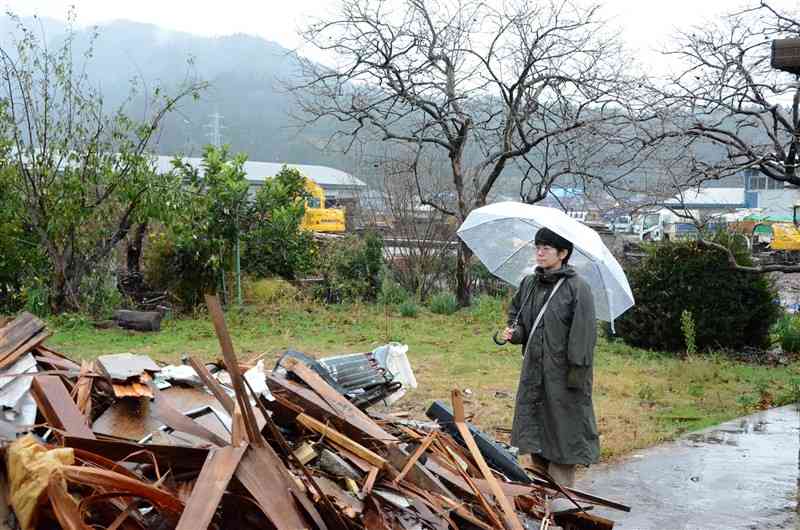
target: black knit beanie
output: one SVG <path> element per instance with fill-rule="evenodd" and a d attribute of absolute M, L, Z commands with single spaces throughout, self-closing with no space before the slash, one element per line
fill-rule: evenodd
<path fill-rule="evenodd" d="M 557 249 L 558 250 L 567 250 L 567 257 L 563 260 L 563 264 L 567 264 L 572 254 L 573 248 L 573 244 L 569 241 L 548 228 L 540 228 L 535 235 L 535 245 L 547 245 Z"/>

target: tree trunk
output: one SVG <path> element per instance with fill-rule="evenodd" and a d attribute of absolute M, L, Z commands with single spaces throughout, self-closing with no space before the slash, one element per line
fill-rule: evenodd
<path fill-rule="evenodd" d="M 116 310 L 112 319 L 121 327 L 141 331 L 160 331 L 162 315 L 156 311 L 150 311 L 146 312 L 127 310 Z"/>
<path fill-rule="evenodd" d="M 127 269 L 128 273 L 133 273 L 137 274 L 141 272 L 141 266 L 140 268 L 144 236 L 147 229 L 147 222 L 139 223 L 131 238 L 128 241 L 126 248 L 126 253 Z"/>
<path fill-rule="evenodd" d="M 473 253 L 462 240 L 459 244 L 457 260 L 456 281 L 456 295 L 460 307 L 468 307 L 471 302 L 469 267 L 470 260 Z"/>

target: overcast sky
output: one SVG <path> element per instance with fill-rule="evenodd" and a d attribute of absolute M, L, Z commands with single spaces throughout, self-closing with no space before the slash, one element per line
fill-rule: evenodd
<path fill-rule="evenodd" d="M 337 0 L 228 0 L 224 2 L 209 2 L 182 0 L 82 0 L 78 1 L 46 0 L 0 0 L 8 8 L 20 15 L 37 14 L 63 20 L 70 5 L 76 4 L 79 24 L 87 25 L 123 19 L 155 24 L 164 28 L 211 36 L 244 33 L 257 35 L 293 49 L 300 46 L 295 30 L 311 17 L 319 17 L 332 10 Z M 675 28 L 687 28 L 732 7 L 743 4 L 748 0 L 605 0 L 603 17 L 620 30 L 621 34 L 629 45 L 644 52 L 666 41 Z M 797 4 L 799 0 L 774 0 L 775 5 Z"/>

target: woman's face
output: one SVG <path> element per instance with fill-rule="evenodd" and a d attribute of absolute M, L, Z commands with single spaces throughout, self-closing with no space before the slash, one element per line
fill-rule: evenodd
<path fill-rule="evenodd" d="M 552 270 L 560 268 L 564 259 L 568 252 L 565 250 L 557 250 L 556 248 L 549 245 L 536 245 L 536 264 L 546 270 Z"/>

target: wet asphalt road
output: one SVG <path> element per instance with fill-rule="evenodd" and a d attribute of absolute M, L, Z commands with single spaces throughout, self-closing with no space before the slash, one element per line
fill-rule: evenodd
<path fill-rule="evenodd" d="M 706 430 L 689 434 L 677 441 L 641 451 L 615 464 L 594 466 L 579 478 L 577 487 L 630 505 L 633 510 L 629 513 L 596 508 L 595 513 L 616 520 L 615 530 L 679 530 L 800 529 L 800 515 L 798 511 L 798 452 L 800 448 L 800 416 L 796 405 L 766 411 L 728 422 Z"/>

